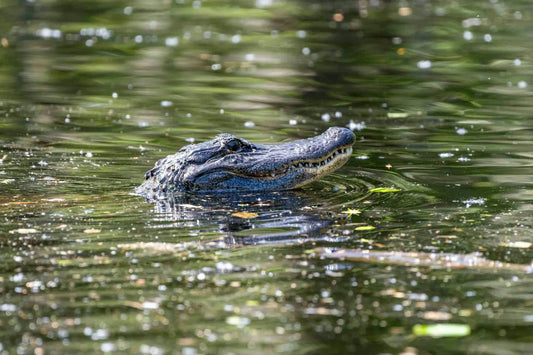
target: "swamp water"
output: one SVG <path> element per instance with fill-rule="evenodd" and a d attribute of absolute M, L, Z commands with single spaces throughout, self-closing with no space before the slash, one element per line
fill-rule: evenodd
<path fill-rule="evenodd" d="M 300 353 L 317 354 L 533 354 L 532 199 L 533 143 L 533 7 L 529 1 L 240 1 L 19 1 L 3 0 L 0 9 L 0 354 L 41 354 L 48 353 L 239 354 Z M 184 195 L 154 205 L 131 193 L 156 161 L 189 143 L 207 140 L 226 131 L 258 143 L 274 143 L 313 136 L 332 126 L 348 126 L 358 135 L 352 158 L 342 169 L 300 190 L 265 194 L 217 195 Z"/>

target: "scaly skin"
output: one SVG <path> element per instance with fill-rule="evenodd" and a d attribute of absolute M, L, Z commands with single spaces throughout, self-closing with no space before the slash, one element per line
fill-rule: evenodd
<path fill-rule="evenodd" d="M 293 189 L 313 181 L 339 168 L 347 162 L 351 154 L 355 136 L 351 131 L 345 128 L 332 127 L 319 136 L 275 145 L 264 145 L 254 144 L 230 134 L 219 134 L 211 141 L 185 146 L 176 153 L 158 161 L 153 168 L 146 173 L 144 183 L 136 189 L 137 193 L 148 198 L 163 198 L 169 193 L 180 191 L 186 192 L 193 191 L 268 191 Z"/>

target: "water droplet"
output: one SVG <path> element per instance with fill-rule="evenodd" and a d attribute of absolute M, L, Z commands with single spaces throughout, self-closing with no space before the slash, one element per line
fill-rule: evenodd
<path fill-rule="evenodd" d="M 167 37 L 165 40 L 165 45 L 170 47 L 174 47 L 178 45 L 179 43 L 179 39 L 176 37 Z"/>
<path fill-rule="evenodd" d="M 261 8 L 268 7 L 272 5 L 273 4 L 273 0 L 256 0 L 256 7 Z"/>
<path fill-rule="evenodd" d="M 479 18 L 469 18 L 462 21 L 462 26 L 465 28 L 467 28 L 475 26 L 480 26 L 481 24 L 481 19 Z"/>
<path fill-rule="evenodd" d="M 307 34 L 306 31 L 302 30 L 298 30 L 296 34 L 298 38 L 305 38 Z"/>
<path fill-rule="evenodd" d="M 154 310 L 159 308 L 159 304 L 155 302 L 150 301 L 146 301 L 141 304 L 141 307 L 144 309 Z"/>
<path fill-rule="evenodd" d="M 104 352 L 112 352 L 116 350 L 116 345 L 114 343 L 108 342 L 106 342 L 101 344 L 101 351 Z"/>
<path fill-rule="evenodd" d="M 350 130 L 354 131 L 360 131 L 366 128 L 366 125 L 364 121 L 362 122 L 355 122 L 352 120 L 351 119 L 349 123 L 347 126 Z"/>
<path fill-rule="evenodd" d="M 417 67 L 421 69 L 428 69 L 432 67 L 431 61 L 427 60 L 422 60 L 417 63 Z"/>
<path fill-rule="evenodd" d="M 456 128 L 456 133 L 459 135 L 465 135 L 468 131 L 464 128 L 458 128 L 457 130 Z"/>

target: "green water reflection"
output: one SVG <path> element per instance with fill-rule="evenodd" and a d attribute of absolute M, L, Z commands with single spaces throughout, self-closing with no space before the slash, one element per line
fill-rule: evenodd
<path fill-rule="evenodd" d="M 533 73 L 532 6 L 527 0 L 455 1 L 222 1 L 218 0 L 102 1 L 4 0 L 0 6 L 0 352 L 25 354 L 109 352 L 163 354 L 339 353 L 378 354 L 528 354 L 533 346 L 533 285 L 528 266 L 532 259 L 533 142 L 531 77 Z M 344 168 L 300 191 L 232 196 L 180 196 L 154 205 L 131 193 L 155 161 L 189 143 L 206 140 L 223 131 L 260 143 L 274 143 L 312 136 L 332 126 L 348 126 L 358 135 L 353 156 Z M 458 323 L 470 333 L 434 337 L 412 330 L 415 325 L 437 324 L 450 331 Z M 417 265 L 417 261 L 439 258 L 431 253 L 456 256 L 459 261 L 446 267 Z M 368 258 L 326 258 L 322 251 L 354 250 L 368 252 Z M 405 256 L 404 263 L 383 255 L 389 250 Z M 252 218 L 240 218 L 238 212 L 253 213 Z"/>

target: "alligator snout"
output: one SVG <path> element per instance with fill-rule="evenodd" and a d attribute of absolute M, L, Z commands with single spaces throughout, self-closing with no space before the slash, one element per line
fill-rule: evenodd
<path fill-rule="evenodd" d="M 146 173 L 144 183 L 136 189 L 137 193 L 149 198 L 162 197 L 168 192 L 179 191 L 260 191 L 285 190 L 300 187 L 338 169 L 348 161 L 351 154 L 355 136 L 351 130 L 339 127 L 331 127 L 323 133 L 314 137 L 280 144 L 268 145 L 253 144 L 241 138 L 228 134 L 220 134 L 211 141 L 185 146 L 175 154 L 167 156 L 156 163 L 155 167 Z"/>

